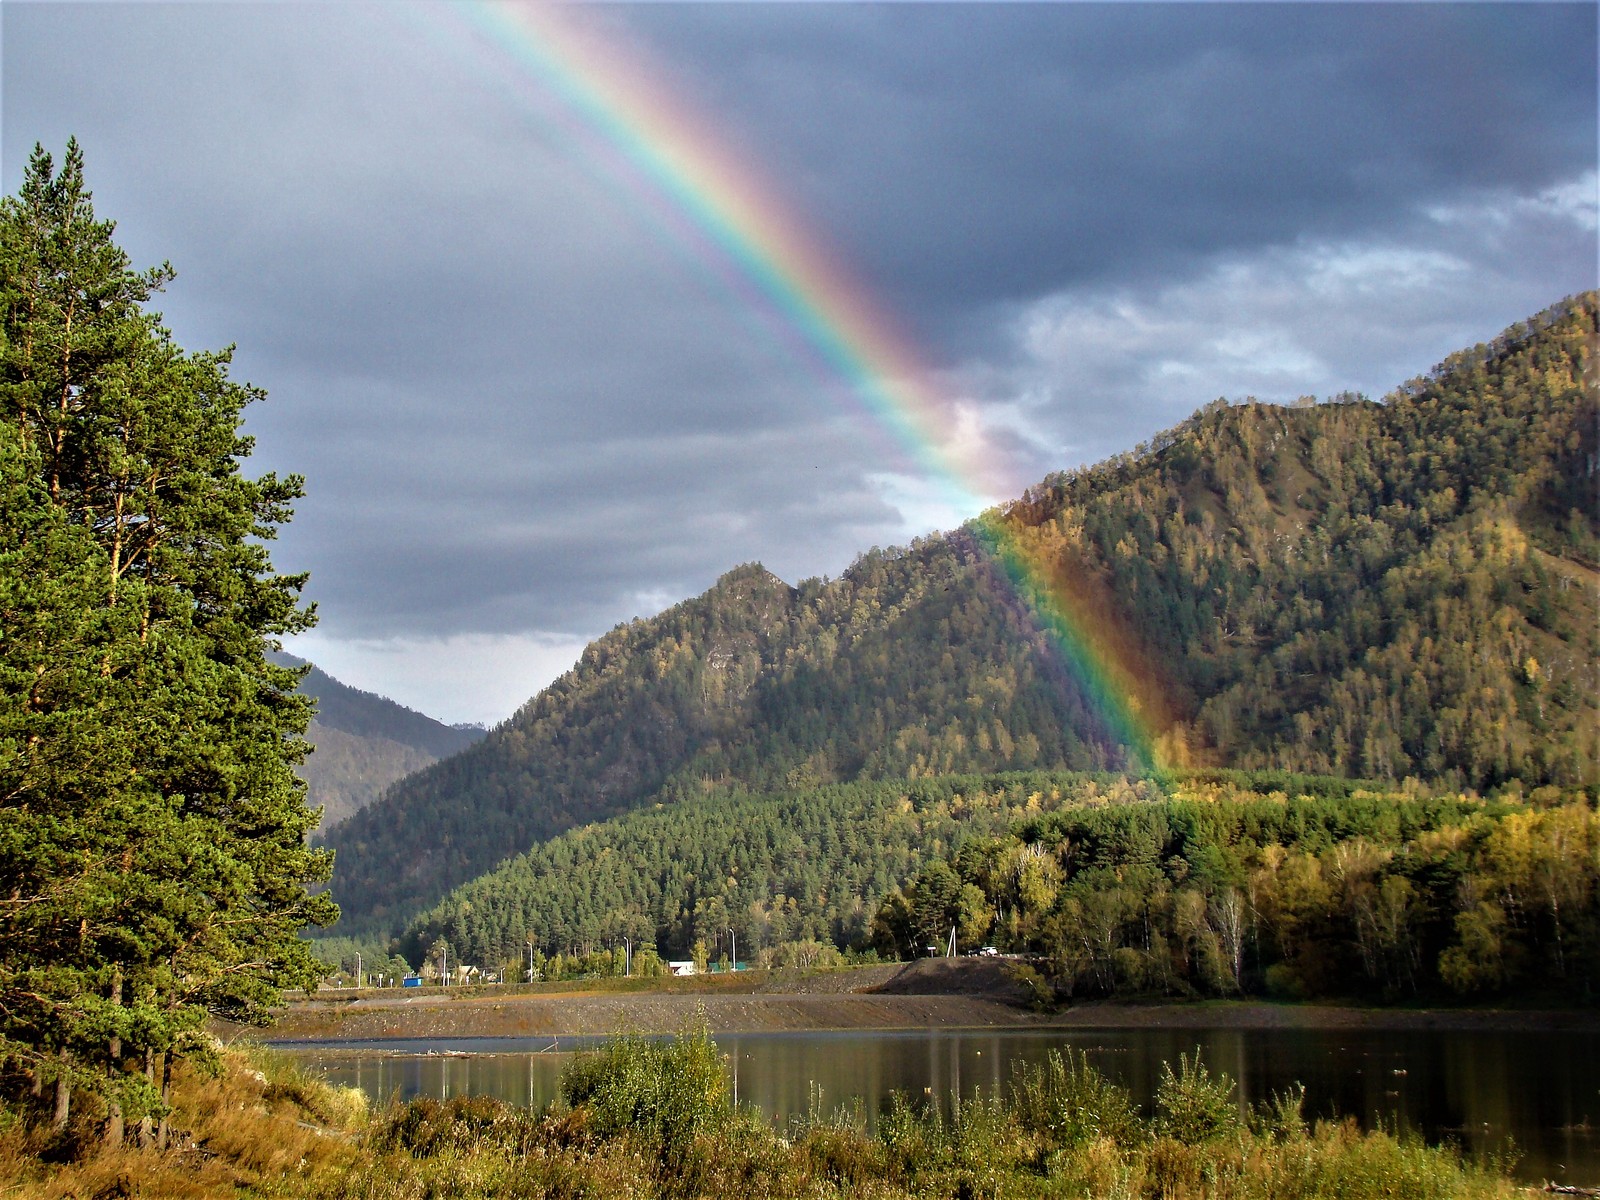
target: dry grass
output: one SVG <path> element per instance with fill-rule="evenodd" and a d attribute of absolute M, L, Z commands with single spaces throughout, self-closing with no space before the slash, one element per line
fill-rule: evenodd
<path fill-rule="evenodd" d="M 782 1138 L 754 1114 L 734 1110 L 717 1088 L 688 1088 L 700 1059 L 650 1058 L 626 1042 L 621 1052 L 595 1056 L 573 1088 L 594 1094 L 571 1109 L 536 1113 L 482 1097 L 414 1101 L 369 1115 L 358 1094 L 330 1087 L 269 1053 L 228 1051 L 221 1077 L 183 1076 L 175 1095 L 181 1131 L 165 1154 L 129 1149 L 65 1162 L 47 1138 L 0 1119 L 0 1200 L 73 1200 L 255 1198 L 262 1200 L 688 1200 L 779 1200 L 1081 1197 L 1087 1200 L 1347 1200 L 1511 1200 L 1519 1190 L 1501 1174 L 1466 1167 L 1451 1153 L 1334 1122 L 1308 1129 L 1290 1100 L 1253 1114 L 1251 1123 L 1189 1131 L 1169 1113 L 1150 1122 L 1111 1103 L 1105 1083 L 1082 1066 L 1018 1077 L 1011 1101 L 961 1104 L 950 1111 L 899 1104 L 872 1137 L 855 1121 L 817 1115 Z M 699 1118 L 662 1127 L 604 1120 L 608 1089 L 636 1102 L 643 1071 L 699 1112 Z M 1219 1088 L 1195 1069 L 1192 1088 Z"/>
<path fill-rule="evenodd" d="M 262 1196 L 310 1194 L 299 1185 L 354 1158 L 366 1115 L 365 1097 L 352 1089 L 338 1089 L 302 1074 L 292 1063 L 265 1051 L 225 1051 L 221 1075 L 213 1077 L 182 1069 L 175 1078 L 173 1123 L 167 1152 L 146 1151 L 132 1144 L 118 1151 L 92 1151 L 74 1159 L 71 1149 L 88 1143 L 93 1130 L 80 1124 L 62 1141 L 39 1131 L 11 1130 L 0 1136 L 0 1197 L 10 1200 L 103 1200 L 138 1197 L 189 1200 L 238 1195 L 241 1191 Z"/>

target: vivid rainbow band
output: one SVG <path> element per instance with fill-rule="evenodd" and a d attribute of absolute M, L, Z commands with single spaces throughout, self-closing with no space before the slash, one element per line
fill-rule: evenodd
<path fill-rule="evenodd" d="M 559 100 L 614 161 L 610 174 L 706 259 L 704 265 L 743 302 L 757 305 L 776 321 L 787 342 L 849 388 L 850 393 L 923 477 L 935 483 L 958 512 L 981 508 L 979 447 L 957 447 L 952 406 L 927 383 L 930 376 L 909 341 L 750 172 L 726 154 L 720 140 L 673 95 L 653 82 L 653 72 L 601 39 L 561 6 L 504 0 L 453 0 L 434 11 L 473 34 L 479 46 Z M 1074 604 L 1069 590 L 1052 581 L 1052 567 L 1002 515 L 991 510 L 969 524 L 1011 590 L 1022 600 L 1088 698 L 1127 767 L 1158 770 L 1159 695 L 1148 671 L 1139 669 L 1126 636 L 1106 637 L 1089 605 Z"/>

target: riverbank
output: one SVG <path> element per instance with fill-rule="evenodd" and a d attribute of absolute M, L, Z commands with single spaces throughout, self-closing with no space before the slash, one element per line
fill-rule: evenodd
<path fill-rule="evenodd" d="M 413 995 L 386 989 L 324 995 L 290 1004 L 267 1037 L 274 1041 L 358 1041 L 395 1038 L 576 1037 L 621 1033 L 670 1034 L 703 1023 L 714 1034 L 945 1028 L 1083 1029 L 1166 1028 L 1445 1030 L 1600 1030 L 1600 1009 L 1533 1010 L 1466 1008 L 1387 1008 L 1246 1001 L 1201 1001 L 1182 1003 L 1083 1003 L 1044 1013 L 1026 1007 L 999 962 L 959 958 L 815 972 L 748 972 L 699 980 L 639 981 L 597 981 L 591 984 L 476 989 Z"/>
<path fill-rule="evenodd" d="M 1199 1200 L 1378 1200 L 1399 1195 L 1467 1200 L 1516 1200 L 1525 1190 L 1492 1166 L 1380 1130 L 1362 1133 L 1353 1122 L 1310 1121 L 1293 1095 L 1244 1112 L 1231 1100 L 1231 1086 L 1196 1067 L 1166 1079 L 1149 1115 L 1137 1110 L 1127 1093 L 1085 1064 L 1056 1064 L 1021 1074 L 1007 1096 L 946 1112 L 937 1105 L 898 1104 L 871 1133 L 848 1118 L 814 1113 L 780 1131 L 732 1101 L 714 1044 L 701 1037 L 658 1043 L 632 1038 L 582 1061 L 564 1088 L 569 1103 L 547 1108 L 504 1103 L 486 1096 L 422 1098 L 369 1111 L 356 1093 L 330 1085 L 261 1048 L 223 1050 L 219 1071 L 178 1069 L 168 1148 L 96 1148 L 96 1126 L 81 1119 L 65 1139 L 50 1134 L 44 1121 L 0 1108 L 0 1195 L 22 1200 L 126 1197 L 393 1200 L 446 1195 L 466 1200 L 582 1195 L 599 1200 L 674 1200 L 703 1195 L 728 1200 L 929 1200 L 998 1195 L 1181 1196 Z"/>

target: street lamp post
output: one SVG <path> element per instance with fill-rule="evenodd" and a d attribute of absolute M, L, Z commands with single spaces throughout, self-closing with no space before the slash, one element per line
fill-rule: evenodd
<path fill-rule="evenodd" d="M 731 946 L 730 951 L 730 971 L 736 972 L 737 968 L 737 947 L 736 936 L 731 927 L 727 927 L 727 932 L 729 933 Z"/>
<path fill-rule="evenodd" d="M 526 943 L 528 951 L 528 982 L 531 984 L 534 980 L 533 952 L 534 946 L 532 939 L 528 939 Z"/>
<path fill-rule="evenodd" d="M 357 966 L 356 964 L 355 983 L 356 989 L 360 991 L 362 974 L 361 967 L 361 955 L 358 951 L 356 954 Z"/>
<path fill-rule="evenodd" d="M 625 947 L 625 977 L 631 976 L 631 957 L 632 947 L 630 938 L 625 935 L 622 937 Z"/>

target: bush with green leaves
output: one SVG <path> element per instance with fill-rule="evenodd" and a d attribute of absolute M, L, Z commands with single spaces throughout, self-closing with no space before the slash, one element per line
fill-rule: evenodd
<path fill-rule="evenodd" d="M 590 1126 L 600 1137 L 615 1137 L 629 1131 L 658 1149 L 665 1159 L 681 1160 L 696 1137 L 726 1126 L 733 1116 L 723 1058 L 705 1027 L 665 1041 L 627 1034 L 612 1040 L 603 1049 L 580 1057 L 561 1075 L 560 1088 L 568 1104 L 586 1109 Z"/>
<path fill-rule="evenodd" d="M 1019 1065 L 1013 1073 L 1011 1089 L 1012 1111 L 1019 1125 L 1053 1149 L 1075 1147 L 1103 1137 L 1125 1147 L 1143 1139 L 1142 1122 L 1127 1090 L 1118 1086 L 1089 1064 L 1086 1052 L 1065 1055 L 1052 1049 L 1043 1063 Z"/>
<path fill-rule="evenodd" d="M 1296 1082 L 1283 1092 L 1274 1091 L 1269 1098 L 1256 1106 L 1251 1119 L 1252 1129 L 1260 1135 L 1272 1137 L 1280 1141 L 1303 1141 L 1311 1131 L 1304 1112 L 1306 1090 L 1303 1083 Z"/>
<path fill-rule="evenodd" d="M 1243 1130 L 1243 1121 L 1235 1096 L 1235 1084 L 1225 1073 L 1214 1076 L 1207 1070 L 1197 1049 L 1193 1058 L 1181 1053 L 1179 1071 L 1175 1074 L 1170 1062 L 1163 1063 L 1161 1080 L 1156 1091 L 1156 1132 L 1189 1145 L 1235 1136 Z"/>

